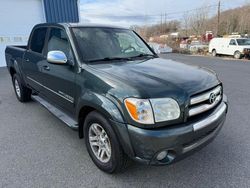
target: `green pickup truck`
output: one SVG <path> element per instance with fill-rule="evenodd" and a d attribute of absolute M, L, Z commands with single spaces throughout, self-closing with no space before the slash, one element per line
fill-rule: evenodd
<path fill-rule="evenodd" d="M 90 25 L 68 24 L 37 24 L 33 29 L 27 46 L 8 46 L 5 51 L 7 66 L 13 81 L 13 85 L 17 98 L 21 102 L 26 102 L 32 99 L 37 101 L 70 127 L 77 130 L 80 138 L 84 138 L 88 152 L 94 163 L 102 170 L 108 173 L 113 173 L 124 169 L 129 159 L 148 165 L 166 165 L 177 161 L 203 147 L 215 138 L 225 121 L 228 108 L 227 99 L 223 92 L 223 85 L 214 72 L 205 68 L 190 66 L 170 60 L 161 59 L 136 32 L 124 28 L 101 25 Z"/>

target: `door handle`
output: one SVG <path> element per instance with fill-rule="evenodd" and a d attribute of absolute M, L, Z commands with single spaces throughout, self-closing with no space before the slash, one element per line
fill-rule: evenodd
<path fill-rule="evenodd" d="M 44 68 L 43 69 L 47 71 L 51 70 L 50 69 L 50 67 L 46 65 L 42 67 Z"/>
<path fill-rule="evenodd" d="M 30 62 L 30 60 L 29 59 L 25 59 L 26 62 Z"/>

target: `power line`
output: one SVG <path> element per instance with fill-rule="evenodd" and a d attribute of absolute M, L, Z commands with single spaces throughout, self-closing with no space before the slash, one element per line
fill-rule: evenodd
<path fill-rule="evenodd" d="M 104 17 L 102 16 L 111 17 L 128 17 L 126 18 L 133 17 L 145 17 L 145 14 L 135 14 L 125 15 L 121 15 L 105 14 L 100 14 L 88 13 L 86 13 L 82 15 L 85 15 L 99 17 Z M 219 5 L 217 4 L 211 4 L 213 5 L 205 6 L 204 6 L 200 8 L 191 9 L 183 11 L 169 12 L 165 12 L 166 15 L 173 15 L 186 13 L 195 11 L 202 10 L 208 8 L 216 7 Z M 147 16 L 154 17 L 159 17 L 163 15 L 161 14 L 147 14 Z"/>
<path fill-rule="evenodd" d="M 207 16 L 212 18 L 213 17 L 219 13 L 217 13 L 218 3 L 215 4 L 211 4 L 206 6 L 204 6 L 197 8 L 192 9 L 188 9 L 184 11 L 161 12 L 158 14 L 138 14 L 127 14 L 123 15 L 121 14 L 116 15 L 109 13 L 105 14 L 105 13 L 101 14 L 100 12 L 99 14 L 93 13 L 86 13 L 81 15 L 91 18 L 102 19 L 106 19 L 114 21 L 114 22 L 123 20 L 124 21 L 132 20 L 135 24 L 143 25 L 147 25 L 146 21 L 147 22 L 151 24 L 149 25 L 160 24 L 160 29 L 161 31 L 167 27 L 165 23 L 173 21 L 179 21 L 181 24 L 182 22 L 184 14 L 186 16 L 190 16 L 194 14 L 196 12 L 206 10 Z M 220 0 L 220 6 L 219 10 L 221 11 L 222 7 L 224 7 L 224 3 L 222 4 Z M 217 31 L 219 31 L 219 28 L 217 28 Z"/>

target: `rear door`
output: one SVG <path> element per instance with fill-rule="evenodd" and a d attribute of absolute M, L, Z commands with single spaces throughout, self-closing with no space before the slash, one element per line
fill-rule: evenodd
<path fill-rule="evenodd" d="M 41 72 L 40 65 L 46 62 L 46 59 L 44 55 L 45 46 L 45 42 L 48 29 L 47 27 L 39 27 L 34 29 L 31 35 L 31 37 L 29 42 L 28 49 L 24 55 L 22 65 L 22 69 L 24 73 L 26 76 L 26 80 L 29 85 L 34 89 L 40 93 L 42 76 Z"/>
<path fill-rule="evenodd" d="M 64 52 L 67 57 L 69 63 L 61 65 L 57 64 L 52 64 L 47 61 L 48 60 L 44 61 L 41 67 L 42 71 L 42 83 L 44 87 L 42 89 L 42 95 L 55 104 L 65 110 L 71 114 L 74 112 L 75 85 L 75 81 L 76 67 L 73 65 L 76 65 L 75 60 L 70 43 L 64 28 L 54 27 L 50 27 L 48 35 L 48 39 L 46 43 L 46 55 L 50 51 L 60 51 Z"/>

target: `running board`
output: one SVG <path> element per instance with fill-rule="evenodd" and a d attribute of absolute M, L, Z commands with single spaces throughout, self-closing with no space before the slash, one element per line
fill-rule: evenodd
<path fill-rule="evenodd" d="M 48 102 L 42 98 L 37 95 L 31 95 L 32 99 L 38 102 L 49 111 L 58 118 L 62 121 L 68 126 L 73 129 L 78 129 L 78 124 L 75 120 L 70 117 L 65 113 Z"/>

